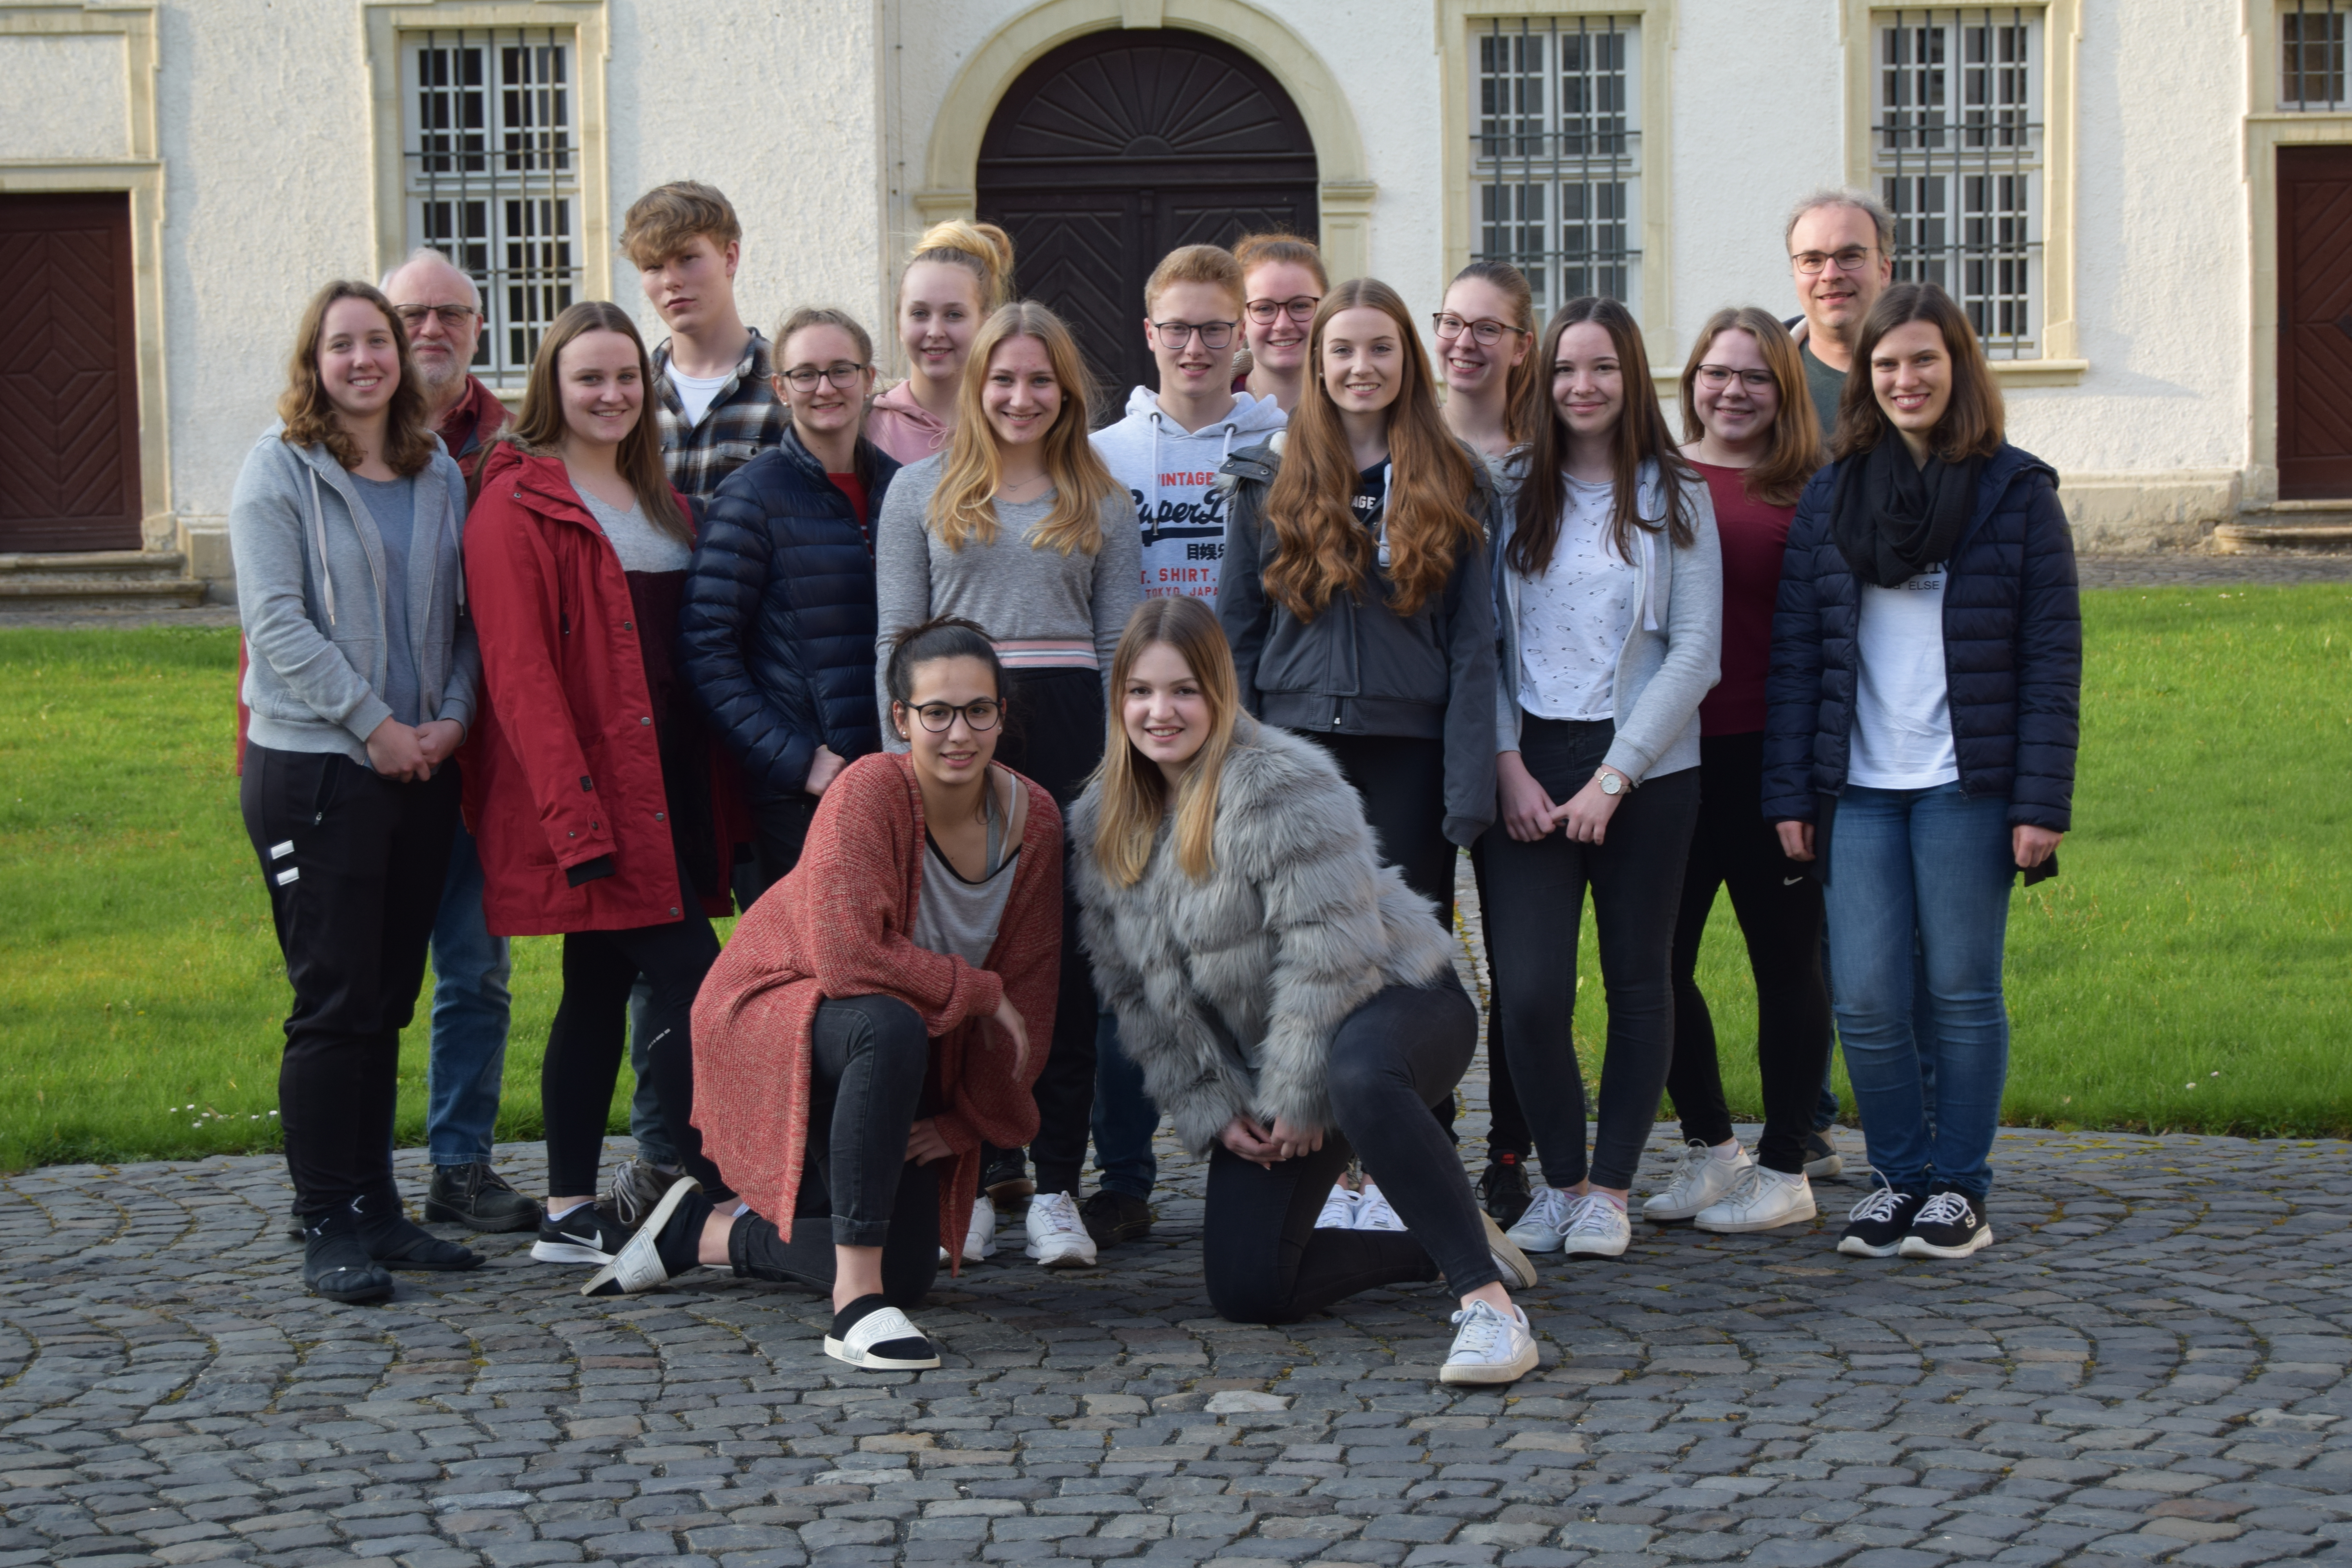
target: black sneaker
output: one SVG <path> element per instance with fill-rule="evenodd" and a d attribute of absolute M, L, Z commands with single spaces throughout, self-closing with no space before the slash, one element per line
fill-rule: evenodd
<path fill-rule="evenodd" d="M 1149 1237 L 1155 1216 L 1146 1201 L 1108 1189 L 1098 1189 L 1081 1205 L 1080 1216 L 1087 1232 L 1100 1248 Z"/>
<path fill-rule="evenodd" d="M 479 1267 L 484 1258 L 470 1249 L 431 1234 L 409 1219 L 394 1193 L 362 1196 L 352 1203 L 352 1211 L 356 1220 L 355 1235 L 373 1260 L 386 1268 L 438 1271 L 465 1271 Z"/>
<path fill-rule="evenodd" d="M 1926 1200 L 1918 1195 L 1898 1193 L 1880 1178 L 1878 1184 L 1850 1209 L 1848 1224 L 1836 1248 L 1845 1256 L 1866 1258 L 1894 1257 L 1910 1228 L 1911 1222 Z"/>
<path fill-rule="evenodd" d="M 1844 1168 L 1843 1156 L 1824 1130 L 1807 1132 L 1801 1142 L 1802 1172 L 1810 1180 L 1825 1180 L 1841 1176 Z"/>
<path fill-rule="evenodd" d="M 1917 1211 L 1899 1245 L 1900 1255 L 1905 1258 L 1957 1258 L 1967 1257 L 1991 1244 L 1994 1238 L 1981 1203 L 1958 1191 L 1944 1190 L 1932 1194 Z"/>
<path fill-rule="evenodd" d="M 317 1295 L 341 1303 L 362 1303 L 385 1300 L 394 1292 L 392 1276 L 371 1257 L 360 1235 L 360 1216 L 346 1205 L 306 1218 L 303 1228 L 305 1249 L 302 1272 L 305 1284 Z"/>
<path fill-rule="evenodd" d="M 642 1158 L 630 1158 L 616 1167 L 611 1187 L 597 1205 L 625 1236 L 635 1234 L 683 1173 L 667 1170 Z"/>
<path fill-rule="evenodd" d="M 1497 1152 L 1477 1184 L 1482 1207 L 1506 1231 L 1518 1221 L 1531 1203 L 1531 1194 L 1523 1156 L 1512 1150 Z"/>
<path fill-rule="evenodd" d="M 535 1228 L 542 1216 L 538 1204 L 520 1194 L 488 1164 L 477 1163 L 449 1166 L 436 1166 L 422 1209 L 427 1223 L 457 1223 L 480 1232 L 509 1232 Z"/>
<path fill-rule="evenodd" d="M 1022 1151 L 998 1151 L 983 1169 L 981 1179 L 982 1187 L 1002 1215 L 1009 1210 L 1017 1211 L 1036 1191 L 1035 1183 L 1027 1173 Z"/>
<path fill-rule="evenodd" d="M 560 1219 L 542 1217 L 531 1253 L 535 1260 L 553 1263 L 611 1264 L 632 1234 L 632 1227 L 625 1226 L 600 1203 L 586 1203 L 570 1211 Z"/>

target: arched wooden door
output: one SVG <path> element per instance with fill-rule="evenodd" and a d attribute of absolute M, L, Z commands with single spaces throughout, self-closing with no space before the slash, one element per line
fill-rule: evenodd
<path fill-rule="evenodd" d="M 977 168 L 978 214 L 1013 236 L 1020 292 L 1048 305 L 1071 324 L 1105 393 L 1097 423 L 1115 415 L 1133 385 L 1152 385 L 1155 373 L 1141 334 L 1143 285 L 1160 257 L 1181 244 L 1230 242 L 1253 230 L 1286 230 L 1317 237 L 1317 163 L 1307 127 L 1285 91 L 1261 65 L 1218 39 L 1178 29 L 1101 32 L 1075 41 L 1035 61 L 1006 91 L 983 140 Z"/>

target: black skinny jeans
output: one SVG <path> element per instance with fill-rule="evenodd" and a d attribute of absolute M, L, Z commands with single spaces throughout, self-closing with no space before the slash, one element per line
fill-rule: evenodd
<path fill-rule="evenodd" d="M 1389 986 L 1359 1006 L 1336 1029 L 1329 1046 L 1328 1088 L 1337 1127 L 1327 1128 L 1320 1151 L 1265 1168 L 1215 1143 L 1212 1149 L 1203 1226 L 1204 1278 L 1213 1309 L 1229 1321 L 1293 1322 L 1342 1298 L 1381 1286 L 1444 1277 L 1458 1295 L 1499 1280 L 1466 1174 L 1428 1109 L 1457 1085 L 1475 1052 L 1476 1011 L 1451 973 L 1427 987 Z M 1359 1149 L 1381 1190 L 1409 1227 L 1409 1233 L 1317 1229 L 1314 1224 L 1334 1182 Z"/>
<path fill-rule="evenodd" d="M 1620 801 L 1600 846 L 1571 842 L 1559 827 L 1536 843 L 1518 842 L 1501 823 L 1488 835 L 1486 931 L 1501 1025 L 1517 1086 L 1529 1114 L 1546 1184 L 1566 1189 L 1586 1179 L 1612 1189 L 1629 1188 L 1655 1116 L 1674 1047 L 1674 1004 L 1670 959 L 1678 900 L 1699 795 L 1698 772 L 1691 769 L 1652 778 Z M 1614 736 L 1612 722 L 1553 721 L 1522 715 L 1521 760 L 1556 804 L 1563 804 L 1591 780 Z M 1592 893 L 1609 1020 L 1596 1132 L 1587 1163 L 1587 1108 L 1572 1032 L 1580 921 L 1587 885 Z"/>
<path fill-rule="evenodd" d="M 1045 1065 L 1033 1089 L 1040 1127 L 1030 1146 L 1038 1190 L 1046 1194 L 1078 1191 L 1094 1103 L 1098 1000 L 1077 933 L 1078 901 L 1068 893 L 1067 859 L 1073 848 L 1066 837 L 1062 907 L 1061 958 L 1054 1026 Z M 1101 676 L 1089 668 L 1013 670 L 1009 721 L 994 759 L 1045 788 L 1066 816 L 1104 753 L 1105 710 Z"/>
<path fill-rule="evenodd" d="M 1685 1138 L 1717 1146 L 1734 1135 L 1720 1080 L 1716 1030 L 1694 973 L 1718 886 L 1727 887 L 1745 941 L 1758 995 L 1758 1057 L 1766 1119 L 1757 1159 L 1770 1170 L 1794 1175 L 1803 1169 L 1802 1140 L 1812 1125 L 1814 1107 L 1830 1052 L 1831 1012 L 1821 963 L 1823 907 L 1821 885 L 1804 866 L 1783 856 L 1774 826 L 1761 816 L 1762 734 L 1750 733 L 1702 738 L 1699 804 L 1674 941 L 1675 1029 L 1673 1059 L 1666 1082 Z"/>
<path fill-rule="evenodd" d="M 458 818 L 459 771 L 446 764 L 425 784 L 394 783 L 341 754 L 287 752 L 250 743 L 240 785 L 241 814 L 260 865 L 293 994 L 279 1075 L 280 1120 L 298 1212 L 313 1217 L 366 1196 L 385 1212 L 399 1212 L 391 1161 L 399 1033 L 413 1018 Z"/>
<path fill-rule="evenodd" d="M 646 927 L 566 933 L 562 960 L 563 987 L 542 1060 L 541 1088 L 551 1195 L 593 1194 L 606 1123 L 625 1039 L 632 990 L 641 974 L 650 992 L 639 1019 L 665 1130 L 685 1167 L 714 1204 L 731 1195 L 716 1166 L 702 1152 L 701 1133 L 691 1124 L 694 1075 L 689 1016 L 700 984 L 720 950 L 682 863 L 677 867 L 687 913 L 680 921 Z"/>

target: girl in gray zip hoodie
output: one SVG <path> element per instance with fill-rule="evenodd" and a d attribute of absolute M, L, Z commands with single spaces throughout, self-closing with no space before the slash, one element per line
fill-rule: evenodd
<path fill-rule="evenodd" d="M 317 1294 L 351 1302 L 388 1297 L 391 1268 L 442 1269 L 474 1268 L 479 1256 L 431 1236 L 404 1218 L 390 1165 L 398 1033 L 411 1019 L 459 810 L 455 753 L 473 716 L 479 658 L 463 614 L 458 550 L 466 481 L 428 426 L 402 331 L 383 295 L 362 282 L 326 286 L 305 311 L 277 423 L 247 454 L 230 504 L 229 532 L 250 659 L 242 697 L 253 711 L 240 799 L 295 995 L 278 1083 L 286 1152 L 307 1235 L 303 1278 Z"/>

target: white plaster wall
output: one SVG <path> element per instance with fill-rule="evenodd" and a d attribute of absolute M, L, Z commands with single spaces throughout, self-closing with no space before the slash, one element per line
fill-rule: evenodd
<path fill-rule="evenodd" d="M 0 160 L 123 158 L 129 150 L 126 39 L 121 35 L 46 37 L 16 35 L 0 38 L 0 81 L 11 84 L 0 96 Z"/>

